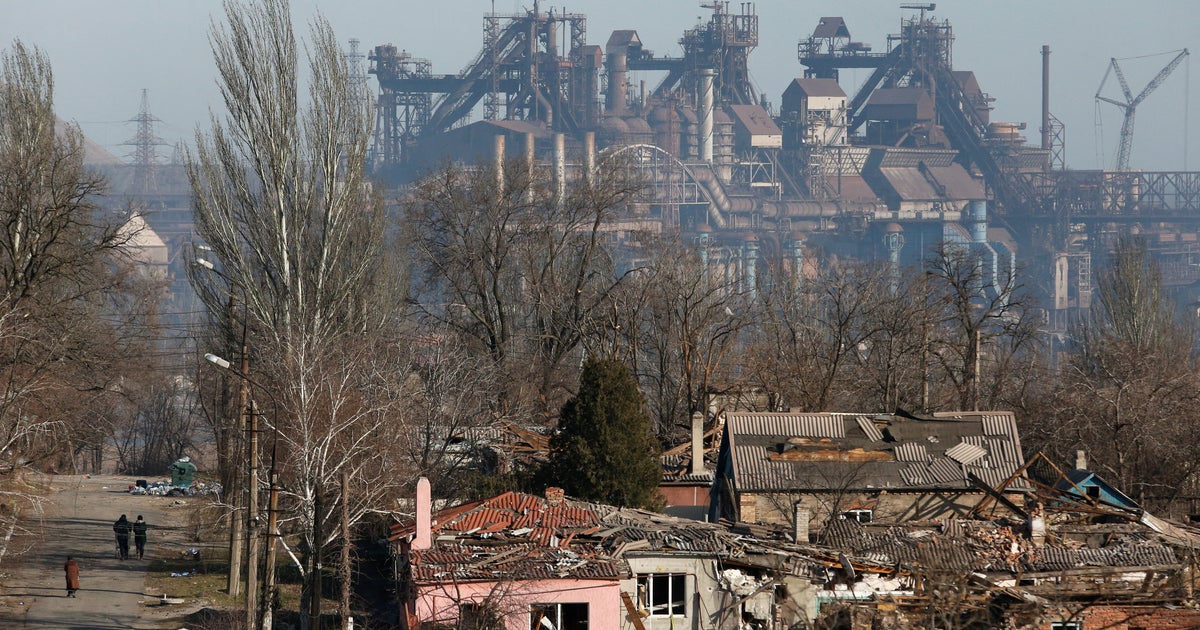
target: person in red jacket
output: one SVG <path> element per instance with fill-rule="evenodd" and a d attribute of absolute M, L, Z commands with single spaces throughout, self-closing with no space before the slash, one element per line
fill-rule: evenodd
<path fill-rule="evenodd" d="M 78 564 L 72 557 L 68 556 L 64 566 L 67 592 L 67 597 L 74 598 L 76 592 L 79 588 L 79 568 Z"/>

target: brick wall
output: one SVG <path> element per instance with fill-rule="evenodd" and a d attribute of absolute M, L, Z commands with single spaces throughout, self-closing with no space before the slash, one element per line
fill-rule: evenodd
<path fill-rule="evenodd" d="M 1189 630 L 1200 628 L 1200 610 L 1184 609 L 1169 609 L 1151 606 L 1096 606 L 1086 609 L 1071 619 L 1075 621 L 1081 621 L 1083 630 Z M 1053 618 L 1037 625 L 1038 630 L 1051 630 Z M 1065 615 L 1060 619 L 1070 618 Z"/>

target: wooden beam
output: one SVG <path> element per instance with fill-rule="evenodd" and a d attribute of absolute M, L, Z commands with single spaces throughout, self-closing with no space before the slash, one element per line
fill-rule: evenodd
<path fill-rule="evenodd" d="M 646 630 L 646 629 L 641 616 L 628 592 L 621 591 L 620 596 L 631 619 L 636 630 Z"/>

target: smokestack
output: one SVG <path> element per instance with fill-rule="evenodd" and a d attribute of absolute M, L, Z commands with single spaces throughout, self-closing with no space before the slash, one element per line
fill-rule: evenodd
<path fill-rule="evenodd" d="M 606 112 L 615 115 L 624 114 L 626 103 L 627 57 L 627 49 L 622 47 L 608 53 L 607 65 L 608 75 L 608 89 L 606 101 Z"/>
<path fill-rule="evenodd" d="M 432 504 L 430 483 L 427 478 L 422 477 L 418 479 L 416 490 L 416 534 L 412 544 L 412 550 L 422 550 L 431 548 L 431 538 Z"/>
<path fill-rule="evenodd" d="M 701 113 L 700 137 L 701 157 L 702 161 L 711 165 L 713 161 L 714 91 L 714 71 L 710 68 L 701 70 L 701 101 L 700 105 Z"/>
<path fill-rule="evenodd" d="M 1088 463 L 1085 450 L 1076 450 L 1075 469 L 1078 470 L 1086 470 L 1088 467 Z"/>
<path fill-rule="evenodd" d="M 587 188 L 592 188 L 594 184 L 595 170 L 595 131 L 587 131 L 584 135 L 584 178 Z"/>
<path fill-rule="evenodd" d="M 1042 45 L 1042 100 L 1041 123 L 1041 148 L 1048 151 L 1051 147 L 1050 116 L 1050 47 L 1047 45 Z"/>
<path fill-rule="evenodd" d="M 505 156 L 505 137 L 497 134 L 494 138 L 494 157 L 496 173 L 496 182 L 498 197 L 503 197 L 505 188 L 504 168 Z"/>
<path fill-rule="evenodd" d="M 563 204 L 565 199 L 565 139 L 563 133 L 556 133 L 554 136 L 554 174 L 556 189 L 556 203 L 560 208 Z"/>
<path fill-rule="evenodd" d="M 704 416 L 702 412 L 697 411 L 692 414 L 691 443 L 692 452 L 691 475 L 700 475 L 706 472 L 704 453 L 703 435 L 704 427 Z"/>

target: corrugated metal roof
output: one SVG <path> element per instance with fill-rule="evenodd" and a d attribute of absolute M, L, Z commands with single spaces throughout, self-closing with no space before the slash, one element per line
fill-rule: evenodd
<path fill-rule="evenodd" d="M 765 436 L 845 438 L 843 414 L 788 414 L 766 413 L 740 413 L 727 415 L 727 421 L 731 426 L 736 425 L 735 431 L 739 434 Z"/>
<path fill-rule="evenodd" d="M 884 438 L 882 432 L 876 425 L 872 419 L 867 416 L 860 415 L 855 417 L 859 427 L 871 441 L 882 442 Z"/>
<path fill-rule="evenodd" d="M 982 458 L 987 454 L 986 450 L 979 446 L 968 442 L 965 436 L 962 442 L 946 450 L 944 455 L 960 463 L 968 465 L 973 463 Z"/>
<path fill-rule="evenodd" d="M 984 414 L 981 418 L 983 425 L 983 434 L 989 436 L 1010 436 L 1014 434 L 1013 419 L 1010 415 L 1004 414 Z"/>
<path fill-rule="evenodd" d="M 813 414 L 746 413 L 729 414 L 727 423 L 733 486 L 739 492 L 817 492 L 850 486 L 856 489 L 972 489 L 962 468 L 965 463 L 982 470 L 978 476 L 994 485 L 1010 477 L 1023 462 L 1015 436 L 983 436 L 980 413 L 941 417 L 925 420 L 885 414 L 872 415 L 837 413 Z M 1017 480 L 1006 489 L 1025 492 L 1031 488 L 1024 480 Z M 843 437 L 819 437 L 834 434 L 839 422 Z"/>
<path fill-rule="evenodd" d="M 895 453 L 897 461 L 926 463 L 931 460 L 924 444 L 916 442 L 907 442 L 898 445 L 895 449 Z"/>
<path fill-rule="evenodd" d="M 927 466 L 928 473 L 933 476 L 936 482 L 941 483 L 952 483 L 964 481 L 965 476 L 959 464 L 947 458 L 934 458 Z"/>

